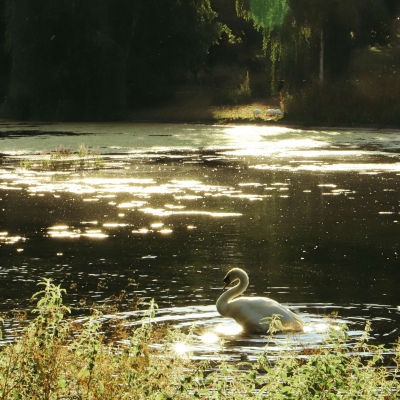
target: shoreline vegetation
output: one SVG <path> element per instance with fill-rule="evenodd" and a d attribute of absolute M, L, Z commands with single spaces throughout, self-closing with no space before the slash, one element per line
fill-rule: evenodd
<path fill-rule="evenodd" d="M 264 100 L 256 100 L 242 104 L 213 105 L 211 101 L 205 96 L 199 96 L 195 96 L 179 98 L 166 104 L 153 107 L 141 108 L 125 113 L 122 120 L 132 121 L 161 122 L 206 123 L 218 124 L 239 123 L 259 123 L 276 122 L 282 117 L 270 116 L 265 112 L 269 109 L 281 109 L 279 99 L 271 98 Z M 255 114 L 253 110 L 259 110 L 260 114 Z"/>
<path fill-rule="evenodd" d="M 317 111 L 310 105 L 302 111 L 296 110 L 296 115 L 286 112 L 286 103 L 293 104 L 293 98 L 289 97 L 282 102 L 276 96 L 265 99 L 254 99 L 246 103 L 236 104 L 213 105 L 209 96 L 200 94 L 199 96 L 180 96 L 176 99 L 166 103 L 158 105 L 138 108 L 128 111 L 122 112 L 114 119 L 58 121 L 54 120 L 15 120 L 0 112 L 0 125 L 6 129 L 8 124 L 18 124 L 30 126 L 45 124 L 70 123 L 113 123 L 167 123 L 233 125 L 247 124 L 252 125 L 260 125 L 285 126 L 302 129 L 351 129 L 355 128 L 366 129 L 385 129 L 396 130 L 400 129 L 400 124 L 390 118 L 386 121 L 362 119 L 355 116 L 354 120 L 347 118 L 342 118 L 339 114 L 330 118 L 320 118 Z M 266 110 L 281 110 L 283 115 L 268 114 Z"/>
<path fill-rule="evenodd" d="M 286 118 L 285 113 L 281 116 L 277 115 L 268 115 L 266 111 L 270 109 L 274 110 L 282 108 L 276 100 L 272 99 L 269 101 L 255 101 L 247 104 L 237 105 L 213 106 L 208 107 L 194 111 L 182 112 L 183 108 L 177 105 L 163 106 L 141 109 L 126 113 L 122 119 L 114 122 L 122 122 L 169 123 L 213 124 L 220 125 L 241 125 L 246 124 L 260 126 L 284 126 L 306 130 L 313 129 L 351 129 L 355 128 L 366 129 L 385 129 L 396 130 L 400 129 L 400 124 L 380 122 L 350 122 L 338 120 L 332 123 L 317 120 L 314 122 L 310 120 L 305 121 L 298 119 L 294 120 Z M 261 114 L 254 114 L 254 110 L 260 110 Z"/>
<path fill-rule="evenodd" d="M 245 101 L 232 101 L 216 104 L 213 100 L 214 92 L 198 88 L 198 93 L 179 93 L 169 102 L 149 107 L 141 107 L 124 113 L 115 121 L 133 122 L 227 124 L 281 125 L 310 129 L 318 127 L 339 128 L 400 129 L 400 102 L 398 101 L 397 90 L 400 79 L 382 85 L 370 83 L 375 93 L 375 98 L 367 98 L 358 86 L 344 81 L 333 87 L 321 87 L 317 84 L 295 95 L 283 94 L 262 98 L 251 97 Z M 267 114 L 267 110 L 278 110 L 282 110 L 282 115 Z"/>
<path fill-rule="evenodd" d="M 217 125 L 243 125 L 266 126 L 281 126 L 304 130 L 321 129 L 327 130 L 338 129 L 358 129 L 399 131 L 400 125 L 387 123 L 349 123 L 337 121 L 333 124 L 314 122 L 293 121 L 285 118 L 285 116 L 269 115 L 265 112 L 269 109 L 281 109 L 272 102 L 256 101 L 245 105 L 225 106 L 215 106 L 193 112 L 183 113 L 177 111 L 177 106 L 162 106 L 158 107 L 141 109 L 124 113 L 123 117 L 119 119 L 98 121 L 87 120 L 67 121 L 39 121 L 35 120 L 21 121 L 8 118 L 0 114 L 0 136 L 14 131 L 7 131 L 7 127 L 16 124 L 24 125 L 28 126 L 27 130 L 38 125 L 49 124 L 78 123 L 121 123 L 188 124 Z M 261 114 L 253 114 L 256 109 L 261 110 Z"/>
<path fill-rule="evenodd" d="M 101 322 L 102 312 L 94 307 L 89 317 L 77 320 L 70 317 L 71 311 L 63 302 L 64 289 L 56 285 L 48 278 L 39 283 L 41 290 L 32 297 L 37 303 L 33 319 L 25 322 L 25 329 L 13 341 L 0 348 L 0 399 L 123 399 L 127 398 L 163 400 L 172 399 L 307 399 L 311 398 L 328 399 L 391 399 L 399 396 L 400 340 L 389 348 L 368 344 L 368 333 L 371 327 L 367 326 L 356 343 L 349 344 L 345 327 L 332 330 L 323 344 L 310 348 L 299 346 L 295 349 L 277 349 L 274 344 L 274 329 L 270 330 L 267 345 L 255 361 L 229 361 L 224 356 L 224 341 L 219 339 L 220 350 L 208 359 L 198 361 L 191 357 L 191 346 L 199 337 L 192 328 L 187 332 L 152 323 L 157 308 L 153 301 L 148 304 L 148 310 L 141 323 L 134 327 L 124 326 L 117 318 L 105 328 Z"/>

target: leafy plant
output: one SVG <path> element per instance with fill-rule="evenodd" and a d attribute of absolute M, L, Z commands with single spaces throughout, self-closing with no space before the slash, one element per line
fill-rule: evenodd
<path fill-rule="evenodd" d="M 83 320 L 67 318 L 71 310 L 63 304 L 62 296 L 66 292 L 47 278 L 38 284 L 43 288 L 33 296 L 37 300 L 36 315 L 16 341 L 3 347 L 0 352 L 0 399 L 156 399 L 262 399 L 355 399 L 386 399 L 393 398 L 400 393 L 399 373 L 400 359 L 400 342 L 394 345 L 390 359 L 384 355 L 388 351 L 382 346 L 371 346 L 368 342 L 369 325 L 364 334 L 353 347 L 349 347 L 346 330 L 332 330 L 323 346 L 298 350 L 278 351 L 273 344 L 274 329 L 280 329 L 275 317 L 270 321 L 271 329 L 269 343 L 255 362 L 233 362 L 225 360 L 223 342 L 214 360 L 193 361 L 190 356 L 190 350 L 197 336 L 191 330 L 187 333 L 153 323 L 157 305 L 152 301 L 140 325 L 131 329 L 115 321 L 113 332 L 104 332 L 101 312 L 93 309 L 91 316 Z M 178 344 L 186 350 L 182 352 L 177 351 Z"/>

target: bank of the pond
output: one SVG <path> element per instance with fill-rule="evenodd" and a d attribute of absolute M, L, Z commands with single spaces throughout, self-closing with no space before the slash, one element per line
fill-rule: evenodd
<path fill-rule="evenodd" d="M 307 121 L 294 119 L 282 114 L 282 116 L 268 113 L 267 110 L 278 110 L 283 107 L 278 98 L 273 98 L 257 100 L 244 104 L 229 105 L 229 104 L 216 106 L 201 98 L 192 97 L 181 101 L 173 102 L 163 105 L 137 108 L 123 112 L 113 120 L 96 121 L 98 122 L 149 123 L 199 124 L 210 125 L 216 124 L 221 125 L 253 125 L 286 126 L 297 129 L 352 129 L 399 130 L 399 126 L 391 124 L 380 123 L 373 124 L 360 121 L 352 123 L 340 121 L 340 117 L 327 123 L 312 123 L 312 117 L 308 116 Z M 96 122 L 91 120 L 71 121 L 17 121 L 7 118 L 4 112 L 0 112 L 0 125 L 15 124 L 25 125 L 62 122 Z"/>
<path fill-rule="evenodd" d="M 259 124 L 273 122 L 279 119 L 274 116 L 267 113 L 267 110 L 280 108 L 279 100 L 271 98 L 272 99 L 254 101 L 246 104 L 228 105 L 215 106 L 203 98 L 192 97 L 181 101 L 173 102 L 169 104 L 145 108 L 140 108 L 126 112 L 123 118 L 132 121 L 142 121 L 172 123 L 219 123 L 252 123 Z"/>
<path fill-rule="evenodd" d="M 273 101 L 267 102 L 255 102 L 243 105 L 229 105 L 208 107 L 204 109 L 199 109 L 195 111 L 186 111 L 184 106 L 141 109 L 126 113 L 122 121 L 135 122 L 166 123 L 207 124 L 230 125 L 283 126 L 299 129 L 307 130 L 312 129 L 324 130 L 335 129 L 357 129 L 380 130 L 398 130 L 400 127 L 392 124 L 377 124 L 357 122 L 353 123 L 343 122 L 339 119 L 322 125 L 319 123 L 306 122 L 301 120 L 295 120 L 288 118 L 284 115 L 280 116 L 268 114 L 267 110 L 273 110 L 280 109 L 279 102 Z"/>

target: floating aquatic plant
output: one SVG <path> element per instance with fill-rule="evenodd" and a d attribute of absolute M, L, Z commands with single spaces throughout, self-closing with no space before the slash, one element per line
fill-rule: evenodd
<path fill-rule="evenodd" d="M 29 169 L 48 170 L 54 171 L 71 170 L 98 169 L 104 167 L 104 162 L 96 149 L 89 149 L 86 145 L 81 144 L 76 152 L 71 149 L 60 145 L 59 147 L 48 152 L 43 152 L 39 158 L 29 158 L 21 160 L 20 165 L 21 168 Z"/>

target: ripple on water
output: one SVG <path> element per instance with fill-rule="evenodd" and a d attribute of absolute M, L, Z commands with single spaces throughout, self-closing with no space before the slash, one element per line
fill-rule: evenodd
<path fill-rule="evenodd" d="M 348 324 L 350 339 L 359 337 L 367 320 L 372 321 L 371 337 L 380 343 L 394 342 L 399 334 L 399 315 L 397 291 L 398 244 L 396 240 L 399 210 L 397 181 L 400 170 L 397 135 L 382 135 L 378 151 L 372 151 L 367 142 L 376 142 L 375 134 L 362 131 L 362 141 L 351 132 L 303 132 L 275 127 L 195 127 L 213 135 L 191 134 L 180 125 L 167 130 L 175 136 L 171 145 L 158 136 L 148 141 L 149 131 L 141 126 L 139 143 L 144 137 L 147 148 L 140 147 L 135 135 L 112 135 L 109 126 L 101 134 L 84 136 L 88 146 L 100 147 L 111 168 L 117 160 L 124 169 L 79 172 L 26 170 L 19 168 L 22 153 L 39 157 L 43 147 L 54 148 L 60 145 L 60 137 L 49 135 L 39 141 L 27 136 L 2 141 L 2 154 L 8 154 L 0 170 L 1 208 L 5 210 L 0 236 L 1 253 L 8 255 L 0 269 L 0 277 L 4 286 L 2 308 L 13 311 L 19 303 L 25 310 L 26 300 L 40 276 L 51 276 L 61 282 L 75 282 L 93 300 L 116 293 L 122 288 L 117 285 L 108 291 L 90 290 L 98 284 L 91 272 L 133 277 L 142 284 L 136 295 L 147 298 L 156 296 L 164 305 L 199 304 L 193 288 L 199 264 L 206 266 L 201 284 L 205 288 L 215 284 L 213 270 L 228 264 L 246 265 L 255 276 L 262 268 L 268 269 L 276 287 L 286 285 L 287 272 L 279 269 L 281 265 L 293 265 L 294 279 L 304 279 L 316 295 L 311 299 L 361 303 L 344 306 L 322 303 L 297 306 L 307 325 L 302 334 L 273 336 L 276 349 L 292 346 L 312 346 L 323 342 L 328 330 L 339 323 Z M 224 352 L 231 357 L 254 357 L 272 344 L 263 336 L 241 335 L 234 321 L 220 317 L 213 306 L 192 306 L 159 309 L 155 319 L 189 331 L 192 326 L 199 340 L 192 351 L 200 357 L 220 352 L 220 338 L 226 341 Z M 382 302 L 382 296 L 373 297 L 380 287 L 387 291 L 390 306 L 361 304 L 364 300 Z M 140 312 L 109 316 L 125 319 L 127 324 L 139 323 Z M 291 292 L 298 296 L 297 303 L 308 303 L 309 293 Z M 64 145 L 75 147 L 69 139 L 82 141 L 82 137 L 62 137 Z M 339 310 L 340 318 L 329 320 L 321 315 Z M 171 279 L 179 268 L 184 271 L 178 284 Z M 212 297 L 205 291 L 202 303 L 207 304 Z M 153 274 L 160 280 L 157 284 L 146 274 Z M 75 303 L 82 293 L 70 295 Z M 159 132 L 158 124 L 152 134 Z"/>
<path fill-rule="evenodd" d="M 176 343 L 176 351 L 180 354 L 186 354 L 194 360 L 217 360 L 223 358 L 229 361 L 255 361 L 262 353 L 268 352 L 268 357 L 272 360 L 288 351 L 301 352 L 323 346 L 331 346 L 333 341 L 328 338 L 340 337 L 345 330 L 348 337 L 346 345 L 350 349 L 364 333 L 364 328 L 368 319 L 365 315 L 348 317 L 324 316 L 334 309 L 341 311 L 351 308 L 357 308 L 360 312 L 360 305 L 347 306 L 342 308 L 329 304 L 319 304 L 298 305 L 294 308 L 305 324 L 303 331 L 294 333 L 278 333 L 272 336 L 241 333 L 241 328 L 234 320 L 220 316 L 216 309 L 215 305 L 202 306 L 198 305 L 157 309 L 151 319 L 147 310 L 134 311 L 103 315 L 101 318 L 104 323 L 113 325 L 117 319 L 128 327 L 135 327 L 145 323 L 165 324 L 189 334 L 190 341 Z M 382 337 L 395 339 L 399 334 L 398 324 L 395 318 L 379 316 L 372 318 L 372 324 L 383 324 L 385 329 L 380 325 L 379 341 L 382 342 Z M 3 325 L 3 335 L 0 346 L 15 341 L 15 334 L 22 331 L 21 322 L 13 319 L 6 319 Z M 383 308 L 379 305 L 371 304 L 364 307 L 368 314 L 374 308 Z M 370 340 L 375 340 L 374 331 L 370 331 Z M 87 317 L 79 317 L 76 321 L 81 322 Z M 162 344 L 153 343 L 156 347 Z M 391 312 L 397 311 L 394 307 Z"/>
<path fill-rule="evenodd" d="M 309 312 L 314 308 L 323 309 L 328 312 L 331 308 L 339 309 L 329 304 L 313 304 L 296 307 L 301 311 L 299 315 L 305 324 L 303 332 L 289 333 L 279 333 L 272 336 L 251 334 L 243 334 L 240 327 L 233 319 L 221 317 L 217 311 L 215 305 L 178 307 L 158 309 L 151 321 L 160 324 L 165 324 L 192 334 L 192 341 L 178 348 L 179 353 L 188 352 L 193 359 L 216 359 L 223 356 L 229 360 L 243 360 L 254 361 L 268 348 L 272 358 L 280 355 L 289 350 L 299 352 L 321 346 L 329 346 L 329 337 L 339 336 L 347 326 L 346 333 L 348 337 L 347 344 L 350 348 L 364 333 L 364 327 L 367 321 L 366 317 L 355 317 L 347 318 L 335 316 L 331 317 Z M 103 316 L 106 321 L 117 319 L 125 320 L 124 325 L 133 327 L 142 323 L 142 319 L 146 314 L 145 310 L 108 315 Z M 385 321 L 395 325 L 395 320 Z M 388 335 L 394 332 L 387 332 Z"/>

